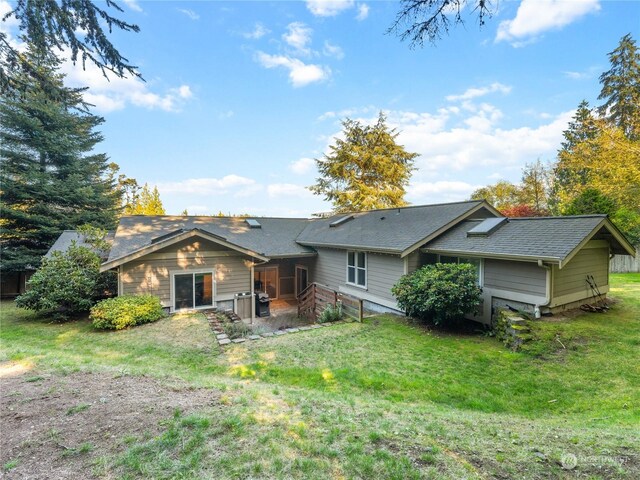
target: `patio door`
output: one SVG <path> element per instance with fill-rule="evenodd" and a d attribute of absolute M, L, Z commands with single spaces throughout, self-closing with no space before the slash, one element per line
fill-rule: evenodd
<path fill-rule="evenodd" d="M 255 268 L 254 273 L 254 290 L 257 292 L 267 293 L 271 299 L 278 299 L 278 267 L 261 267 L 259 268 Z"/>
<path fill-rule="evenodd" d="M 173 274 L 173 304 L 174 310 L 213 307 L 213 272 L 209 271 L 207 272 L 200 272 Z"/>
<path fill-rule="evenodd" d="M 308 268 L 300 265 L 296 265 L 295 270 L 295 281 L 296 289 L 295 293 L 296 297 L 306 289 L 308 285 Z"/>

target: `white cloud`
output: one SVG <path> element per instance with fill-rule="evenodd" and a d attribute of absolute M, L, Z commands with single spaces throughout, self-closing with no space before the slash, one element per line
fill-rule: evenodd
<path fill-rule="evenodd" d="M 13 16 L 11 16 L 4 21 L 0 21 L 0 32 L 8 33 L 14 28 L 18 28 L 19 24 L 18 20 Z M 5 15 L 6 15 L 14 9 L 8 1 L 4 0 L 0 0 L 0 20 L 4 19 Z"/>
<path fill-rule="evenodd" d="M 189 85 L 183 85 L 168 89 L 162 94 L 156 93 L 150 90 L 151 84 L 134 77 L 120 78 L 112 74 L 107 79 L 97 67 L 88 61 L 84 70 L 80 61 L 74 65 L 68 58 L 62 64 L 61 69 L 66 75 L 65 83 L 72 87 L 90 87 L 84 95 L 86 101 L 94 105 L 99 112 L 104 113 L 122 109 L 129 105 L 150 109 L 157 109 L 172 112 L 179 111 L 183 104 L 194 96 Z"/>
<path fill-rule="evenodd" d="M 326 17 L 335 16 L 353 7 L 355 4 L 354 0 L 307 0 L 306 4 L 309 11 L 316 16 Z"/>
<path fill-rule="evenodd" d="M 256 190 L 262 188 L 252 179 L 233 174 L 219 178 L 195 178 L 172 182 L 158 182 L 157 186 L 161 194 L 184 194 L 205 196 L 212 195 L 226 195 L 231 193 L 237 196 L 242 196 L 254 193 Z"/>
<path fill-rule="evenodd" d="M 323 49 L 323 55 L 333 57 L 339 60 L 344 59 L 344 51 L 340 46 L 331 44 L 329 41 L 325 41 Z"/>
<path fill-rule="evenodd" d="M 123 0 L 123 1 L 130 9 L 138 12 L 142 12 L 143 10 L 141 6 L 139 5 L 137 0 Z"/>
<path fill-rule="evenodd" d="M 275 184 L 271 184 L 267 186 L 267 190 L 268 196 L 274 198 L 283 196 L 298 197 L 302 198 L 307 197 L 313 195 L 306 187 L 299 185 L 288 183 L 279 183 Z"/>
<path fill-rule="evenodd" d="M 294 173 L 298 175 L 303 175 L 309 172 L 314 168 L 316 163 L 314 159 L 310 158 L 302 158 L 298 160 L 293 162 L 289 166 L 290 170 Z"/>
<path fill-rule="evenodd" d="M 255 24 L 254 28 L 251 32 L 247 32 L 242 35 L 246 38 L 249 39 L 257 40 L 270 33 L 270 30 L 268 29 L 262 24 L 258 22 Z"/>
<path fill-rule="evenodd" d="M 464 93 L 457 95 L 450 95 L 446 96 L 446 100 L 453 102 L 456 101 L 460 101 L 469 100 L 497 92 L 504 94 L 508 94 L 512 88 L 509 86 L 502 84 L 498 82 L 495 82 L 490 85 L 483 87 L 475 87 L 467 89 Z"/>
<path fill-rule="evenodd" d="M 515 46 L 520 46 L 535 39 L 535 37 L 549 30 L 560 29 L 586 15 L 600 10 L 599 0 L 522 0 L 514 19 L 502 21 L 499 25 L 495 41 L 509 41 Z"/>
<path fill-rule="evenodd" d="M 292 22 L 287 27 L 287 32 L 281 36 L 287 44 L 295 49 L 296 53 L 304 55 L 308 55 L 311 51 L 307 48 L 311 41 L 312 29 L 301 22 Z"/>
<path fill-rule="evenodd" d="M 188 17 L 192 20 L 199 20 L 201 16 L 194 11 L 190 9 L 178 9 L 178 11 L 182 13 Z"/>
<path fill-rule="evenodd" d="M 358 13 L 356 17 L 357 21 L 362 21 L 366 19 L 368 17 L 369 11 L 370 9 L 368 5 L 364 3 L 358 5 Z"/>
<path fill-rule="evenodd" d="M 256 59 L 263 67 L 270 68 L 283 67 L 289 71 L 289 77 L 290 81 L 294 87 L 300 87 L 325 80 L 329 78 L 331 74 L 331 70 L 327 67 L 313 64 L 306 64 L 298 59 L 282 55 L 270 55 L 263 52 L 257 52 Z"/>
<path fill-rule="evenodd" d="M 227 111 L 221 112 L 218 114 L 218 118 L 222 120 L 231 118 L 232 117 L 236 114 L 235 113 L 233 110 L 229 110 Z"/>

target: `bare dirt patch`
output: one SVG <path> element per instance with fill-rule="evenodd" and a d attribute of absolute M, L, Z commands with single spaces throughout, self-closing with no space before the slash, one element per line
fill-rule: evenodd
<path fill-rule="evenodd" d="M 160 422 L 173 415 L 176 410 L 189 413 L 218 403 L 219 392 L 209 389 L 196 389 L 180 384 L 167 385 L 154 378 L 142 376 L 117 376 L 107 373 L 40 374 L 32 371 L 0 378 L 0 477 L 8 479 L 61 479 L 96 478 L 95 465 L 100 457 L 117 453 L 126 449 L 126 437 L 158 434 L 161 429 Z"/>

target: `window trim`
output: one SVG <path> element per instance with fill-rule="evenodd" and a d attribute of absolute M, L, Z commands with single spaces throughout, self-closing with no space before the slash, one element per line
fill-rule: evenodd
<path fill-rule="evenodd" d="M 346 275 L 345 282 L 347 285 L 362 289 L 367 290 L 368 280 L 368 252 L 364 251 L 350 250 L 346 250 Z M 360 270 L 364 272 L 364 285 L 357 283 L 358 279 L 358 273 Z M 358 255 L 363 253 L 364 257 L 364 266 L 358 266 Z M 349 271 L 350 267 L 354 269 L 354 278 L 355 282 L 349 282 Z M 354 255 L 354 264 L 353 266 L 349 264 L 349 257 L 350 253 Z"/>
<path fill-rule="evenodd" d="M 457 264 L 464 263 L 468 262 L 460 262 L 461 258 L 471 259 L 478 260 L 479 264 L 478 273 L 478 286 L 483 288 L 484 282 L 484 258 L 482 257 L 468 256 L 462 257 L 454 255 L 449 255 L 437 254 L 437 262 L 442 264 L 441 259 L 442 257 L 455 258 L 457 259 Z"/>
<path fill-rule="evenodd" d="M 210 309 L 216 306 L 217 289 L 216 274 L 214 268 L 207 268 L 205 269 L 197 269 L 175 270 L 170 271 L 170 311 L 174 312 Z M 195 274 L 205 274 L 207 273 L 211 273 L 212 289 L 212 301 L 211 305 L 195 306 L 195 283 L 193 290 L 193 301 L 194 307 L 191 308 L 175 309 L 175 275 L 192 275 L 193 282 L 195 282 Z"/>

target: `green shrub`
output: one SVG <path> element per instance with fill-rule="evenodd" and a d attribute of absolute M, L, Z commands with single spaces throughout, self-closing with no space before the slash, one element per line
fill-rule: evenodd
<path fill-rule="evenodd" d="M 90 318 L 94 327 L 98 329 L 107 329 L 118 330 L 142 324 L 156 321 L 163 317 L 164 313 L 159 299 L 152 295 L 124 295 L 119 297 L 104 300 L 95 305 L 90 312 Z"/>
<path fill-rule="evenodd" d="M 74 242 L 66 252 L 54 252 L 51 257 L 43 259 L 41 267 L 30 279 L 28 283 L 28 290 L 15 300 L 18 307 L 32 310 L 49 312 L 52 317 L 58 320 L 65 320 L 72 316 L 88 311 L 96 301 L 111 295 L 117 285 L 114 272 L 108 272 L 100 273 L 100 257 L 85 246 L 77 246 Z"/>
<path fill-rule="evenodd" d="M 319 316 L 316 323 L 325 323 L 337 321 L 342 320 L 343 316 L 342 302 L 337 302 L 335 306 L 328 304 Z"/>
<path fill-rule="evenodd" d="M 392 289 L 393 294 L 397 300 L 399 306 L 410 316 L 437 324 L 450 324 L 470 313 L 475 313 L 481 302 L 481 295 L 482 291 L 477 284 L 476 267 L 469 264 L 438 264 L 426 266 L 409 275 L 404 275 Z"/>

